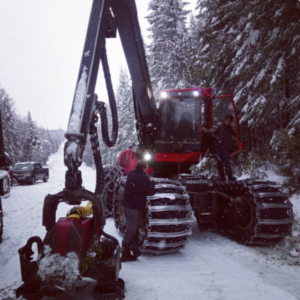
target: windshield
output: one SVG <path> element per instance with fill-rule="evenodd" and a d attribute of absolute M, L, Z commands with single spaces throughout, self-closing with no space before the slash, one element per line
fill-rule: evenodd
<path fill-rule="evenodd" d="M 200 109 L 200 99 L 190 98 L 181 98 L 180 100 L 172 98 L 174 99 L 166 99 L 161 101 L 159 110 L 160 118 L 160 122 L 158 134 L 158 140 L 172 141 L 174 140 L 199 142 L 199 131 Z"/>
<path fill-rule="evenodd" d="M 18 163 L 20 164 L 15 164 L 13 169 L 16 170 L 31 170 L 33 169 L 33 165 L 29 163 Z"/>

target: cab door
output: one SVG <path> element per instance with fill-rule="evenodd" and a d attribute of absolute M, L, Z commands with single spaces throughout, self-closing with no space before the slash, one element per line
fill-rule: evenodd
<path fill-rule="evenodd" d="M 210 129 L 214 124 L 215 126 L 218 122 L 222 122 L 225 120 L 226 116 L 231 115 L 234 117 L 233 124 L 234 122 L 237 135 L 236 133 L 236 138 L 237 139 L 233 140 L 232 146 L 230 150 L 231 155 L 238 152 L 242 150 L 242 145 L 240 135 L 239 121 L 237 115 L 235 106 L 234 101 L 231 95 L 223 95 L 225 96 L 220 96 L 213 98 L 212 97 L 210 108 L 210 117 L 209 124 Z"/>

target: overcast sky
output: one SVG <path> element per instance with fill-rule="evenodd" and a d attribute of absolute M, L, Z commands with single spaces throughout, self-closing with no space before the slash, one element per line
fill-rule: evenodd
<path fill-rule="evenodd" d="M 69 118 L 82 53 L 92 0 L 0 0 L 0 85 L 14 100 L 17 113 L 26 116 L 29 110 L 37 125 L 52 129 L 62 128 L 66 130 Z M 120 65 L 126 66 L 126 62 L 119 39 L 109 39 L 107 46 L 108 55 L 115 91 L 118 83 Z M 148 23 L 146 18 L 149 0 L 136 0 L 140 24 L 143 36 L 147 36 Z M 102 75 L 102 69 L 100 69 L 101 77 L 99 75 L 96 91 L 101 101 L 106 99 L 106 90 Z M 189 10 L 193 10 L 197 0 L 190 0 Z"/>

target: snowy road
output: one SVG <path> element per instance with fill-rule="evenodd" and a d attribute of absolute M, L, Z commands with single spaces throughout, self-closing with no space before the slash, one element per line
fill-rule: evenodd
<path fill-rule="evenodd" d="M 225 300 L 246 299 L 285 300 L 300 299 L 300 279 L 299 258 L 291 258 L 286 253 L 272 248 L 250 247 L 243 246 L 213 233 L 200 233 L 196 225 L 194 225 L 194 230 L 186 249 L 173 255 L 157 256 L 141 256 L 138 261 L 123 264 L 120 276 L 126 283 L 126 299 L 135 300 L 194 300 L 198 299 Z M 21 283 L 21 279 L 18 254 L 17 250 L 24 245 L 29 237 L 37 235 L 43 238 L 45 234 L 45 228 L 41 225 L 43 200 L 46 195 L 57 193 L 63 189 L 65 168 L 63 164 L 63 146 L 58 153 L 52 156 L 49 162 L 50 178 L 48 183 L 38 182 L 33 186 L 16 186 L 12 189 L 10 198 L 3 200 L 3 206 L 5 213 L 3 242 L 0 246 L 0 299 L 4 298 L 1 288 L 13 285 L 16 289 Z M 90 190 L 94 190 L 95 178 L 95 171 L 86 167 L 82 167 L 84 186 Z M 92 299 L 92 292 L 93 284 L 86 290 L 73 296 L 61 297 L 61 299 L 74 300 Z M 109 219 L 105 228 L 106 232 L 111 234 L 121 240 L 115 230 L 113 222 Z M 60 205 L 58 209 L 58 216 L 64 216 L 69 208 L 65 205 Z M 13 296 L 12 292 L 5 297 Z"/>

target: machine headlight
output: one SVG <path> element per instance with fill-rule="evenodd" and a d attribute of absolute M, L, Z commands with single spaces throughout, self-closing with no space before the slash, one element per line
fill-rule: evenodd
<path fill-rule="evenodd" d="M 148 161 L 151 160 L 152 156 L 150 153 L 145 153 L 144 156 L 144 160 Z"/>
<path fill-rule="evenodd" d="M 199 94 L 199 91 L 194 91 L 193 94 L 195 97 L 199 96 L 200 92 Z"/>
<path fill-rule="evenodd" d="M 160 96 L 161 94 L 161 98 L 165 99 L 166 97 L 167 99 L 168 95 L 166 92 L 161 92 Z"/>

